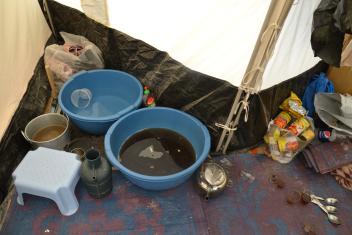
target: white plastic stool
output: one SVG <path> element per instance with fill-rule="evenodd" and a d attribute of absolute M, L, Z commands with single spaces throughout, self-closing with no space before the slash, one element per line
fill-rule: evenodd
<path fill-rule="evenodd" d="M 14 183 L 18 195 L 17 200 L 18 204 L 24 205 L 23 197 L 22 193 L 26 193 L 51 199 L 55 201 L 61 213 L 67 216 L 74 214 L 78 210 L 79 205 L 75 196 L 74 191 L 77 183 L 80 177 L 79 172 L 81 163 L 76 154 L 40 147 L 34 151 L 29 151 L 13 173 Z"/>

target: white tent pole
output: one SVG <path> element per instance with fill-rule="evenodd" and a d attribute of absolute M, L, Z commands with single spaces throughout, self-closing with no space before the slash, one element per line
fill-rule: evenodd
<path fill-rule="evenodd" d="M 234 132 L 237 128 L 243 109 L 245 109 L 246 113 L 245 121 L 247 121 L 248 111 L 248 101 L 250 94 L 256 93 L 260 90 L 263 73 L 266 66 L 272 54 L 282 26 L 292 5 L 293 0 L 272 0 L 256 44 L 246 71 L 238 91 L 225 125 L 217 125 L 223 128 L 222 134 L 216 149 L 216 153 L 221 151 L 225 154 Z M 240 101 L 239 100 L 244 90 L 246 94 L 244 100 Z M 224 140 L 227 134 L 227 138 L 224 145 Z M 237 115 L 234 121 L 232 121 L 235 115 Z M 237 106 L 240 109 L 237 111 Z"/>
<path fill-rule="evenodd" d="M 239 105 L 239 101 L 241 97 L 243 91 L 241 90 L 243 89 L 239 89 L 237 93 L 231 109 L 229 114 L 225 125 L 224 125 L 222 133 L 217 146 L 216 148 L 216 152 L 218 152 L 221 150 L 222 146 L 224 140 L 226 135 L 230 132 L 230 129 L 225 127 L 228 127 L 234 115 L 236 110 L 237 110 Z M 217 125 L 220 127 L 222 126 Z"/>
<path fill-rule="evenodd" d="M 245 103 L 240 103 L 240 106 L 238 112 L 234 121 L 232 125 L 234 126 L 232 127 L 237 127 L 238 123 L 239 123 L 239 119 L 243 110 L 245 106 Z M 225 154 L 229 144 L 231 140 L 235 130 L 234 131 L 230 131 L 227 138 L 224 146 L 223 149 L 222 153 Z M 246 101 L 249 97 L 250 93 L 246 93 L 246 99 L 245 97 Z"/>

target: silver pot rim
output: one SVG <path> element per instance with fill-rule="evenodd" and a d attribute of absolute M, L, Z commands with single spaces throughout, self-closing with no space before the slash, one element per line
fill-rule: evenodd
<path fill-rule="evenodd" d="M 64 115 L 57 113 L 47 113 L 38 116 L 32 119 L 26 126 L 24 132 L 24 137 L 29 141 L 32 143 L 40 144 L 45 143 L 51 142 L 58 139 L 62 136 L 68 131 L 69 125 L 69 118 L 65 115 Z M 66 124 L 65 129 L 61 134 L 54 138 L 46 141 L 36 141 L 31 138 L 28 137 L 27 132 L 28 126 L 32 123 L 38 119 L 39 119 L 45 116 L 57 116 L 64 117 L 66 121 Z"/>

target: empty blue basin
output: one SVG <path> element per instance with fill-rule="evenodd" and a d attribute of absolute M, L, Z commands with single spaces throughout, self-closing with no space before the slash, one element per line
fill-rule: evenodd
<path fill-rule="evenodd" d="M 210 149 L 210 136 L 206 127 L 197 119 L 181 111 L 175 109 L 160 107 L 156 107 L 154 108 L 145 108 L 134 111 L 122 117 L 110 127 L 105 137 L 105 150 L 107 157 L 111 164 L 120 170 L 122 174 L 126 176 L 131 182 L 145 189 L 152 190 L 165 190 L 176 186 L 186 181 L 201 164 L 206 159 Z M 140 131 L 149 128 L 163 128 L 172 130 L 185 137 L 191 143 L 196 154 L 196 160 L 193 165 L 175 174 L 163 176 L 149 176 L 137 173 L 130 170 L 124 166 L 118 161 L 118 157 L 121 147 L 126 140 L 134 134 Z"/>
<path fill-rule="evenodd" d="M 122 116 L 138 108 L 142 101 L 143 89 L 140 83 L 136 78 L 129 74 L 121 71 L 100 69 L 80 72 L 72 76 L 72 78 L 66 82 L 59 92 L 59 103 L 64 113 L 67 114 L 71 121 L 84 131 L 95 135 L 105 134 L 109 127 L 118 119 Z M 91 99 L 89 105 L 83 108 L 75 106 L 72 102 L 71 97 L 72 93 L 78 89 L 88 89 L 91 93 Z"/>

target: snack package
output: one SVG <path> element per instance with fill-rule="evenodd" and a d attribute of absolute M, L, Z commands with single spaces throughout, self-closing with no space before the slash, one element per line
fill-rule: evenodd
<path fill-rule="evenodd" d="M 280 108 L 285 111 L 289 112 L 293 117 L 298 118 L 305 116 L 307 113 L 306 109 L 302 106 L 302 102 L 298 96 L 293 92 L 292 91 L 290 97 L 286 98 L 283 102 L 279 107 Z"/>
<path fill-rule="evenodd" d="M 283 136 L 278 139 L 278 143 L 279 151 L 282 152 L 295 152 L 299 147 L 299 143 L 297 137 L 292 135 L 285 135 L 287 136 Z"/>
<path fill-rule="evenodd" d="M 291 120 L 291 116 L 285 111 L 283 111 L 279 113 L 273 121 L 275 125 L 276 125 L 280 128 L 285 128 L 287 125 Z"/>
<path fill-rule="evenodd" d="M 308 129 L 306 130 L 302 133 L 300 137 L 303 141 L 308 141 L 306 142 L 313 140 L 315 136 L 315 134 L 313 130 L 312 129 Z"/>
<path fill-rule="evenodd" d="M 293 135 L 297 136 L 299 135 L 309 127 L 310 125 L 309 121 L 306 118 L 302 117 L 295 121 L 287 128 Z"/>

